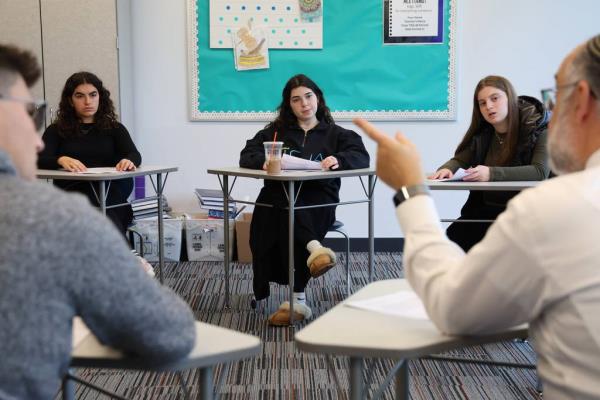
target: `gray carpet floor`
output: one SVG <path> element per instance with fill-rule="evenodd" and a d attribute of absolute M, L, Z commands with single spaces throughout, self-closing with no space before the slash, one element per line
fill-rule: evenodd
<path fill-rule="evenodd" d="M 215 262 L 183 262 L 166 264 L 165 282 L 184 298 L 191 306 L 198 320 L 259 336 L 263 343 L 262 351 L 259 356 L 225 366 L 218 366 L 214 372 L 215 382 L 223 381 L 219 394 L 221 399 L 347 399 L 349 383 L 348 372 L 349 359 L 342 357 L 333 358 L 333 372 L 327 368 L 325 356 L 299 352 L 295 347 L 292 335 L 307 323 L 300 324 L 293 328 L 276 328 L 268 325 L 266 319 L 287 297 L 287 286 L 271 286 L 271 298 L 260 303 L 255 311 L 250 307 L 252 280 L 252 270 L 249 264 L 232 263 L 231 284 L 231 309 L 224 309 L 224 277 L 223 264 Z M 410 363 L 410 391 L 412 399 L 538 399 L 535 370 L 427 360 L 415 360 Z M 75 370 L 79 377 L 125 397 L 135 399 L 181 399 L 180 377 L 172 373 L 151 373 L 90 369 Z M 345 254 L 339 253 L 340 265 L 322 277 L 311 281 L 306 291 L 308 303 L 316 318 L 346 297 L 345 272 L 343 266 Z M 464 358 L 526 363 L 535 363 L 535 354 L 529 343 L 512 341 L 464 349 L 444 354 Z M 389 279 L 402 277 L 401 253 L 376 253 L 375 279 Z M 367 284 L 367 253 L 351 253 L 351 281 L 355 290 Z M 365 398 L 370 398 L 393 364 L 392 360 L 367 360 L 367 370 L 374 382 Z M 182 375 L 193 398 L 198 394 L 198 371 L 186 371 Z M 78 384 L 76 393 L 78 399 L 106 399 L 110 398 Z M 389 386 L 383 394 L 384 399 L 392 398 L 393 387 Z M 337 375 L 341 387 L 335 386 L 333 373 Z"/>

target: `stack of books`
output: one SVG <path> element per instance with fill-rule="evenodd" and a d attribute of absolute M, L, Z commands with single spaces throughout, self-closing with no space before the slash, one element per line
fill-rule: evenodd
<path fill-rule="evenodd" d="M 133 210 L 133 215 L 134 221 L 156 218 L 158 215 L 158 198 L 143 198 L 141 199 L 137 199 L 130 202 Z M 166 213 L 172 210 L 167 203 L 167 199 L 163 196 L 162 200 L 163 206 L 163 219 L 172 218 Z"/>
<path fill-rule="evenodd" d="M 224 208 L 223 193 L 221 190 L 213 189 L 201 189 L 195 189 L 195 193 L 199 200 L 200 208 L 207 211 L 209 218 L 224 219 Z M 236 203 L 230 196 L 229 201 L 229 214 L 230 218 L 234 218 L 236 214 Z"/>

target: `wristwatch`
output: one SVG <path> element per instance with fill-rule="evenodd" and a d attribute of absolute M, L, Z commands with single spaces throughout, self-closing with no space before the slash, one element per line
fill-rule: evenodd
<path fill-rule="evenodd" d="M 415 184 L 417 185 L 403 186 L 398 191 L 394 196 L 393 199 L 396 208 L 404 201 L 415 196 L 420 195 L 430 195 L 429 188 L 424 184 Z"/>

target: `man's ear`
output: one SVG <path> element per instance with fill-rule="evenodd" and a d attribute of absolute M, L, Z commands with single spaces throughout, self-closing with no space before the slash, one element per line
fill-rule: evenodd
<path fill-rule="evenodd" d="M 575 114 L 578 122 L 584 122 L 591 116 L 594 111 L 595 105 L 595 101 L 589 84 L 586 80 L 582 80 L 578 82 L 576 89 L 576 95 L 574 99 L 575 103 Z"/>

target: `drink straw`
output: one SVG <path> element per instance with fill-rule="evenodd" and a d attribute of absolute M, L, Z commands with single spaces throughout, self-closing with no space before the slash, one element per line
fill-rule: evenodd
<path fill-rule="evenodd" d="M 277 131 L 275 131 L 274 135 L 273 142 L 271 150 L 271 156 L 273 156 L 274 152 L 274 148 L 277 137 Z"/>

